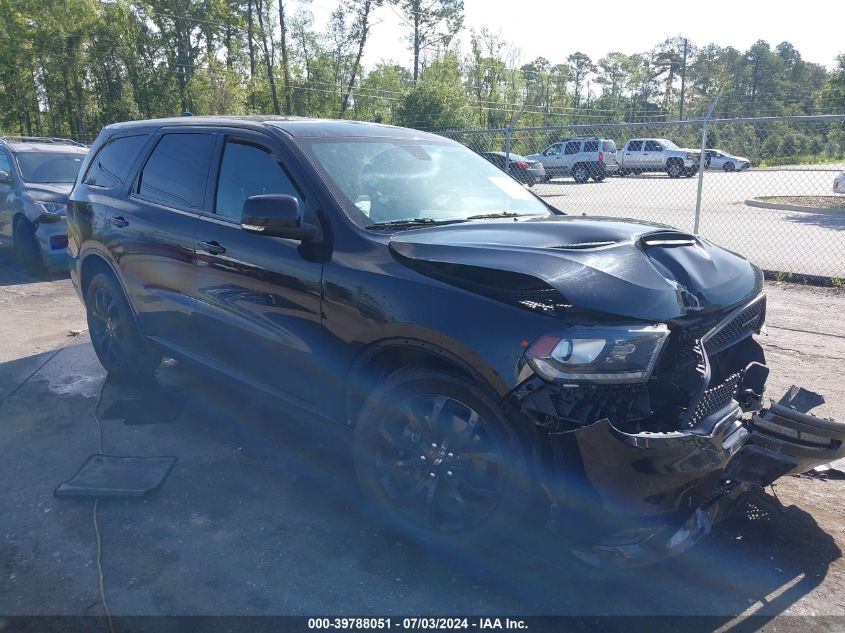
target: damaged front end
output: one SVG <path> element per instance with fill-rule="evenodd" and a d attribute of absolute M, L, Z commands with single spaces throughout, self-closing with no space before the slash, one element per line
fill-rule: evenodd
<path fill-rule="evenodd" d="M 540 479 L 552 502 L 551 526 L 566 535 L 577 557 L 596 566 L 615 567 L 646 564 L 681 552 L 701 538 L 738 503 L 751 485 L 766 486 L 783 475 L 801 472 L 844 455 L 845 425 L 811 416 L 807 411 L 824 401 L 821 397 L 796 387 L 767 409 L 761 408 L 767 374 L 762 347 L 751 336 L 764 328 L 766 301 L 762 293 L 749 302 L 725 313 L 678 318 L 665 324 L 668 332 L 662 342 L 641 346 L 656 349 L 651 367 L 648 355 L 639 349 L 641 339 L 614 338 L 602 354 L 624 371 L 599 374 L 600 380 L 588 380 L 576 373 L 567 374 L 565 361 L 588 347 L 582 338 L 565 344 L 539 340 L 527 350 L 521 385 L 511 394 L 510 402 L 533 421 Z M 565 370 L 554 380 L 538 359 L 545 359 Z M 639 367 L 647 368 L 638 377 L 630 372 Z"/>

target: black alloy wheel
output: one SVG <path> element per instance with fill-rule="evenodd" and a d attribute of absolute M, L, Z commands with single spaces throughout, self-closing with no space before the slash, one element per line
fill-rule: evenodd
<path fill-rule="evenodd" d="M 363 491 L 379 508 L 392 526 L 423 541 L 450 544 L 467 540 L 476 544 L 498 539 L 511 530 L 524 512 L 520 509 L 532 496 L 524 492 L 530 479 L 524 457 L 509 423 L 483 391 L 466 379 L 429 370 L 409 368 L 395 372 L 369 398 L 362 409 L 355 432 L 354 450 L 356 473 Z"/>
<path fill-rule="evenodd" d="M 139 334 L 130 308 L 120 287 L 110 274 L 100 273 L 93 277 L 88 286 L 85 297 L 88 324 L 91 341 L 98 359 L 109 374 L 122 378 L 145 378 L 151 376 L 161 361 L 161 356 L 147 345 Z"/>

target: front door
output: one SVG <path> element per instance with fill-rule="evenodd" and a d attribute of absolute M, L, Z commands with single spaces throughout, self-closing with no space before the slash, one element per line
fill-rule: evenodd
<path fill-rule="evenodd" d="M 643 147 L 643 151 L 642 166 L 648 169 L 662 169 L 664 165 L 663 148 L 661 144 L 653 140 L 645 140 Z"/>
<path fill-rule="evenodd" d="M 541 161 L 548 175 L 553 176 L 557 176 L 562 174 L 562 155 L 563 147 L 562 143 L 556 143 L 546 148 L 542 153 L 542 159 Z"/>
<path fill-rule="evenodd" d="M 321 373 L 329 370 L 318 348 L 321 337 L 321 286 L 322 264 L 303 255 L 304 250 L 299 241 L 260 235 L 242 230 L 240 223 L 244 201 L 251 196 L 265 194 L 289 194 L 299 199 L 308 222 L 318 224 L 309 194 L 295 179 L 289 156 L 277 141 L 259 133 L 233 131 L 222 138 L 218 148 L 216 185 L 211 206 L 198 223 L 197 240 L 195 333 L 199 352 L 208 362 L 246 382 L 282 397 L 304 409 L 324 412 Z"/>

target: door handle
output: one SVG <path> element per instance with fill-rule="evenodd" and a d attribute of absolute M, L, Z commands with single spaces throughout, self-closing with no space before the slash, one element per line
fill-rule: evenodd
<path fill-rule="evenodd" d="M 201 241 L 198 243 L 202 250 L 210 254 L 215 255 L 219 255 L 225 253 L 226 251 L 225 247 L 221 246 L 217 241 Z"/>
<path fill-rule="evenodd" d="M 129 223 L 126 219 L 121 216 L 118 216 L 110 219 L 110 223 L 114 226 L 119 228 L 123 228 L 129 225 Z"/>

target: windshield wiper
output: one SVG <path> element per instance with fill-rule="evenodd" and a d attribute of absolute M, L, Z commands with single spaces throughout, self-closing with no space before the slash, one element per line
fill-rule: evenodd
<path fill-rule="evenodd" d="M 514 212 L 502 211 L 504 212 L 497 212 L 468 216 L 466 220 L 485 219 L 505 218 L 510 217 L 520 217 L 530 215 L 538 215 L 536 214 L 522 214 Z"/>
<path fill-rule="evenodd" d="M 380 222 L 366 226 L 367 229 L 392 228 L 411 228 L 417 226 L 427 226 L 448 224 L 462 222 L 462 219 L 452 220 L 437 220 L 433 218 L 411 218 L 409 219 L 403 219 Z"/>

